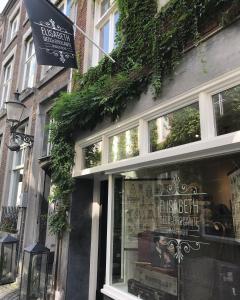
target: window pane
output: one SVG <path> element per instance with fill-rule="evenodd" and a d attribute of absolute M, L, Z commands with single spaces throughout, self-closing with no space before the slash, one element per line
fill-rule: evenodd
<path fill-rule="evenodd" d="M 240 130 L 240 120 L 239 116 L 240 112 L 240 85 L 237 86 L 233 88 L 232 88 L 213 96 L 213 99 L 215 114 L 216 125 L 217 135 L 227 134 L 228 133 Z"/>
<path fill-rule="evenodd" d="M 116 36 L 117 30 L 117 26 L 119 18 L 119 12 L 117 12 L 114 14 L 114 40 Z M 114 41 L 114 47 L 115 49 L 116 45 L 115 39 Z"/>
<path fill-rule="evenodd" d="M 199 108 L 198 103 L 191 105 L 186 107 L 179 110 L 156 119 L 149 122 L 150 138 L 150 151 L 152 152 L 176 146 L 181 145 L 200 140 L 200 125 Z"/>
<path fill-rule="evenodd" d="M 98 142 L 98 143 L 93 144 L 83 149 L 84 163 L 84 168 L 90 168 L 96 166 L 101 165 L 102 159 L 102 142 Z"/>
<path fill-rule="evenodd" d="M 103 16 L 106 11 L 110 8 L 110 0 L 103 0 L 101 3 L 101 16 Z"/>
<path fill-rule="evenodd" d="M 134 295 L 144 300 L 156 299 L 167 300 L 201 300 L 205 299 L 220 300 L 239 298 L 240 262 L 240 217 L 240 154 L 225 156 L 166 166 L 146 168 L 119 174 L 115 176 L 114 197 L 114 220 L 112 270 L 112 281 L 115 288 Z"/>
<path fill-rule="evenodd" d="M 108 53 L 109 51 L 109 20 L 100 30 L 100 46 L 104 51 Z M 103 57 L 104 54 L 101 51 L 100 54 L 100 58 Z"/>
<path fill-rule="evenodd" d="M 119 134 L 119 135 L 114 136 L 109 139 L 109 161 L 112 162 L 133 157 L 139 155 L 138 138 L 138 127 L 134 128 Z"/>

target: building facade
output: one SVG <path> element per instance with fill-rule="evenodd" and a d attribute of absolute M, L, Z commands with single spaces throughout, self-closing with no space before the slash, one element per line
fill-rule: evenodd
<path fill-rule="evenodd" d="M 147 92 L 142 94 L 139 101 L 128 105 L 120 119 L 113 123 L 106 119 L 93 130 L 76 130 L 75 161 L 73 176 L 76 180 L 72 200 L 70 219 L 72 229 L 69 235 L 69 252 L 67 286 L 67 299 L 110 299 L 114 300 L 155 299 L 171 300 L 210 299 L 236 299 L 240 298 L 238 285 L 240 276 L 239 267 L 238 220 L 239 182 L 239 129 L 239 91 L 240 77 L 238 29 L 239 20 L 224 28 L 213 22 L 203 33 L 201 44 L 197 47 L 192 46 L 185 50 L 184 56 L 171 77 L 164 81 L 161 95 L 155 100 L 150 86 Z M 87 30 L 107 51 L 111 49 L 113 37 L 107 34 L 115 31 L 111 27 L 118 13 L 118 6 L 110 1 L 95 2 L 95 7 L 89 0 L 87 16 L 95 16 L 87 21 Z M 101 55 L 87 43 L 84 59 L 96 66 Z M 167 9 L 164 3 L 160 3 L 159 9 Z"/>
<path fill-rule="evenodd" d="M 34 45 L 29 21 L 23 1 L 19 0 L 9 0 L 1 15 L 1 27 L 0 31 L 1 39 L 0 70 L 1 74 L 0 95 L 0 186 L 1 220 L 0 224 L 1 236 L 10 234 L 18 238 L 18 273 L 19 279 L 21 274 L 21 266 L 23 249 L 37 242 L 42 244 L 49 248 L 51 253 L 49 263 L 50 274 L 49 279 L 49 292 L 54 296 L 54 280 L 61 277 L 61 269 L 58 273 L 55 266 L 58 240 L 48 232 L 48 216 L 54 208 L 48 202 L 51 185 L 51 171 L 49 167 L 51 148 L 51 144 L 49 140 L 49 124 L 51 123 L 50 112 L 55 99 L 61 92 L 71 90 L 72 86 L 72 70 L 59 67 L 37 65 Z M 11 124 L 7 122 L 5 102 L 13 100 L 15 91 L 19 93 L 19 99 L 26 107 L 17 131 L 34 137 L 34 141 L 32 145 L 21 143 L 20 151 L 12 152 L 6 147 L 12 144 L 10 129 Z M 52 1 L 60 10 L 85 30 L 86 16 L 86 1 L 75 3 L 69 0 Z M 79 53 L 84 53 L 84 38 L 76 34 L 76 46 Z M 83 70 L 83 60 L 79 57 L 79 71 Z M 66 261 L 67 249 L 60 252 Z M 66 280 L 60 278 L 58 282 L 65 282 Z M 77 21 L 77 14 L 80 19 Z"/>
<path fill-rule="evenodd" d="M 201 33 L 201 43 L 185 47 L 183 57 L 171 77 L 164 80 L 161 95 L 155 100 L 151 85 L 136 103 L 129 102 L 120 118 L 113 122 L 106 118 L 92 130 L 75 129 L 75 163 L 72 176 L 75 180 L 69 215 L 71 230 L 59 238 L 49 235 L 47 216 L 55 209 L 47 201 L 51 188 L 51 146 L 49 142 L 47 126 L 51 121 L 50 112 L 55 99 L 61 91 L 72 91 L 72 71 L 63 69 L 37 66 L 29 23 L 22 2 L 10 0 L 3 12 L 1 20 L 1 70 L 0 161 L 1 231 L 16 235 L 20 241 L 20 250 L 37 241 L 47 246 L 53 254 L 50 281 L 53 299 L 79 300 L 135 300 L 195 300 L 209 299 L 213 300 L 240 299 L 239 283 L 240 271 L 238 211 L 240 200 L 240 157 L 239 153 L 240 139 L 240 58 L 238 33 L 239 21 L 236 15 L 229 26 L 222 27 L 215 19 Z M 120 11 L 115 0 L 76 1 L 71 6 L 68 0 L 56 3 L 65 13 L 75 17 L 79 26 L 109 54 L 116 46 L 115 39 Z M 17 89 L 20 93 L 20 100 L 29 108 L 18 130 L 35 136 L 32 149 L 22 144 L 20 151 L 12 153 L 6 147 L 10 142 L 9 126 L 6 122 L 4 102 L 10 99 Z M 79 56 L 80 74 L 98 65 L 104 54 L 76 32 L 76 43 Z M 168 9 L 174 1 L 158 1 L 159 11 Z M 240 9 L 237 3 L 236 12 Z"/>

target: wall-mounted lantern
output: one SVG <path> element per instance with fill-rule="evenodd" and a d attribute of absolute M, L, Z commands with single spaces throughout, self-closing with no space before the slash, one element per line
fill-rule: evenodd
<path fill-rule="evenodd" d="M 20 300 L 45 300 L 47 296 L 47 289 L 48 267 L 48 261 L 50 250 L 41 244 L 38 243 L 24 249 L 22 271 L 21 277 L 20 294 Z"/>
<path fill-rule="evenodd" d="M 17 262 L 16 264 L 17 252 L 17 246 L 18 240 L 15 238 L 9 235 L 7 235 L 7 236 L 1 239 L 0 242 L 0 252 L 1 250 L 0 257 L 0 285 L 11 283 L 15 282 L 16 278 Z"/>
<path fill-rule="evenodd" d="M 20 150 L 20 146 L 23 142 L 27 144 L 31 147 L 33 143 L 34 139 L 33 136 L 24 134 L 25 133 L 17 132 L 17 129 L 20 125 L 21 119 L 26 108 L 24 104 L 19 101 L 19 97 L 20 93 L 16 92 L 14 93 L 15 97 L 16 98 L 12 101 L 5 102 L 7 114 L 7 120 L 11 125 L 10 124 L 11 139 L 10 137 L 11 142 L 9 146 L 7 147 L 12 151 L 18 151 Z"/>

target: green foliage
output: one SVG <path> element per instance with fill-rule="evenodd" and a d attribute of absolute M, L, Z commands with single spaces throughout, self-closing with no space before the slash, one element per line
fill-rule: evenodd
<path fill-rule="evenodd" d="M 52 140 L 53 144 L 52 159 L 53 181 L 56 187 L 51 200 L 60 206 L 51 218 L 52 232 L 58 233 L 67 228 L 67 212 L 69 208 L 68 195 L 72 191 L 73 183 L 71 177 L 71 172 L 74 162 L 74 149 L 73 132 L 77 130 L 92 129 L 105 118 L 115 120 L 119 118 L 129 102 L 138 100 L 141 94 L 152 84 L 156 97 L 160 94 L 164 79 L 171 75 L 180 62 L 186 48 L 192 45 L 197 46 L 202 32 L 206 32 L 206 27 L 214 21 L 227 25 L 240 10 L 239 0 L 172 0 L 157 14 L 157 0 L 117 0 L 120 15 L 117 32 L 117 47 L 111 54 L 117 63 L 113 63 L 107 58 L 103 58 L 97 67 L 90 69 L 85 75 L 75 74 L 74 79 L 75 92 L 69 94 L 63 93 L 57 100 L 51 112 L 55 122 L 52 132 Z M 175 144 L 174 137 L 168 144 Z"/>

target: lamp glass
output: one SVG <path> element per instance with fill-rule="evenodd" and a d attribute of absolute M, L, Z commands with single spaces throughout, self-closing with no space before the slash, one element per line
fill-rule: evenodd
<path fill-rule="evenodd" d="M 6 102 L 7 116 L 7 120 L 13 122 L 18 123 L 20 120 L 22 116 L 24 109 L 25 109 L 25 105 L 20 102 L 12 101 L 8 101 L 10 102 Z"/>

